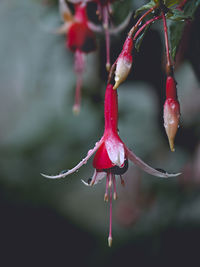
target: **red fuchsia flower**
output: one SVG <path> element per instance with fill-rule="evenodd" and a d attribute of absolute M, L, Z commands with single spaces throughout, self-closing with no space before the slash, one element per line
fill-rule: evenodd
<path fill-rule="evenodd" d="M 88 182 L 82 181 L 86 185 L 91 186 L 96 184 L 106 176 L 106 189 L 104 199 L 110 202 L 110 220 L 108 241 L 108 245 L 111 246 L 112 242 L 112 195 L 115 200 L 117 198 L 116 185 L 116 176 L 120 176 L 122 184 L 124 183 L 122 176 L 128 169 L 128 161 L 131 161 L 140 168 L 144 171 L 152 175 L 165 178 L 172 177 L 180 174 L 170 174 L 160 169 L 155 169 L 151 167 L 144 162 L 139 158 L 130 150 L 127 147 L 121 139 L 118 134 L 118 109 L 117 90 L 113 90 L 113 85 L 108 84 L 105 95 L 104 111 L 105 123 L 105 128 L 103 136 L 95 145 L 93 149 L 89 150 L 87 156 L 73 168 L 63 173 L 63 172 L 55 176 L 50 176 L 42 174 L 44 177 L 53 179 L 62 178 L 77 171 L 80 167 L 87 163 L 88 159 L 95 153 L 96 153 L 93 160 L 94 173 L 91 179 L 88 180 Z"/>
<path fill-rule="evenodd" d="M 132 61 L 133 61 L 132 57 L 133 43 L 133 38 L 129 36 L 128 36 L 125 41 L 123 48 L 116 62 L 115 79 L 115 84 L 113 88 L 116 89 L 117 89 L 122 82 L 125 81 L 131 69 L 132 65 Z"/>
<path fill-rule="evenodd" d="M 87 15 L 86 7 L 86 3 L 81 3 L 79 0 L 79 3 L 75 4 L 75 13 L 73 17 L 70 10 L 64 0 L 59 0 L 60 12 L 65 23 L 57 32 L 60 33 L 67 33 L 67 46 L 71 51 L 75 53 L 75 61 L 74 66 L 77 77 L 76 88 L 75 98 L 75 102 L 73 107 L 73 111 L 77 114 L 80 110 L 81 94 L 82 81 L 82 77 L 85 67 L 85 54 L 92 52 L 96 49 L 96 43 L 95 36 L 93 32 L 89 27 L 89 23 Z"/>
<path fill-rule="evenodd" d="M 174 140 L 179 126 L 180 112 L 180 105 L 177 98 L 176 82 L 174 78 L 172 76 L 168 76 L 167 78 L 166 85 L 166 100 L 164 106 L 164 125 L 166 133 L 168 137 L 170 147 L 171 151 L 175 151 L 174 146 Z"/>

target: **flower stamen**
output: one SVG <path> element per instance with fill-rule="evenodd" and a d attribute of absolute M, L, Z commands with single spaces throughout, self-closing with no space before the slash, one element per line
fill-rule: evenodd
<path fill-rule="evenodd" d="M 110 215 L 109 230 L 108 245 L 110 248 L 112 245 L 112 187 L 110 187 Z M 113 180 L 112 179 L 112 175 L 110 172 L 109 177 L 109 181 Z"/>

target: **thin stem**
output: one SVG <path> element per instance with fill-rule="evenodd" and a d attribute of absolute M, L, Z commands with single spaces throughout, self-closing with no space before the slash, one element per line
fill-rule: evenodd
<path fill-rule="evenodd" d="M 168 76 L 170 74 L 172 65 L 170 56 L 169 47 L 168 31 L 167 26 L 166 18 L 164 13 L 162 10 L 162 17 L 163 21 L 164 33 L 165 39 L 166 53 L 167 61 L 166 70 Z"/>
<path fill-rule="evenodd" d="M 163 16 L 158 16 L 156 17 L 155 17 L 149 20 L 138 30 L 134 36 L 133 40 L 135 41 L 138 36 L 145 28 L 146 27 L 150 24 L 157 20 L 161 19 L 162 17 Z"/>
<path fill-rule="evenodd" d="M 110 248 L 112 245 L 112 186 L 110 189 L 110 215 L 109 230 L 108 245 Z M 109 178 L 111 182 L 112 179 L 112 174 L 109 174 Z"/>
<path fill-rule="evenodd" d="M 107 6 L 103 6 L 103 26 L 105 31 L 106 47 L 106 68 L 108 72 L 110 68 L 110 42 L 109 25 L 109 13 L 108 8 Z"/>
<path fill-rule="evenodd" d="M 142 21 L 145 17 L 157 8 L 157 5 L 155 5 L 155 6 L 151 8 L 141 16 L 134 26 L 133 26 L 129 32 L 128 36 L 129 34 L 129 36 L 133 36 L 133 35 Z"/>
<path fill-rule="evenodd" d="M 104 201 L 108 202 L 108 188 L 109 180 L 109 176 L 107 173 L 106 180 L 106 189 L 104 197 Z"/>
<path fill-rule="evenodd" d="M 73 111 L 75 114 L 79 114 L 80 110 L 81 100 L 81 95 L 82 79 L 82 73 L 77 73 L 76 89 L 75 90 L 75 99 L 73 107 Z"/>
<path fill-rule="evenodd" d="M 84 54 L 79 50 L 76 50 L 75 55 L 75 59 L 74 68 L 76 73 L 77 79 L 76 77 L 76 82 L 75 99 L 73 108 L 73 112 L 76 114 L 79 114 L 80 110 L 81 100 L 81 90 L 83 79 L 83 74 L 85 66 L 84 58 Z"/>
<path fill-rule="evenodd" d="M 114 194 L 113 195 L 113 199 L 116 200 L 117 198 L 117 193 L 116 186 L 116 182 L 115 175 L 112 175 L 113 185 Z"/>

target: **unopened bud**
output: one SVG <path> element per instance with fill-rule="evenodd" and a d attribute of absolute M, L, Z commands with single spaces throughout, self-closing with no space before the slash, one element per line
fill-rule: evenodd
<path fill-rule="evenodd" d="M 168 137 L 170 147 L 171 151 L 175 151 L 174 146 L 174 141 L 176 133 L 178 129 L 180 116 L 180 106 L 178 101 L 174 99 L 170 98 L 169 98 L 165 101 L 164 108 L 164 125 L 166 133 Z"/>
<path fill-rule="evenodd" d="M 108 239 L 108 246 L 111 247 L 112 245 L 112 237 L 109 236 Z"/>
<path fill-rule="evenodd" d="M 124 44 L 122 51 L 119 56 L 117 60 L 115 74 L 115 84 L 113 88 L 113 89 L 117 89 L 122 82 L 125 81 L 131 69 L 132 65 L 132 54 L 133 42 L 132 38 L 128 36 Z"/>

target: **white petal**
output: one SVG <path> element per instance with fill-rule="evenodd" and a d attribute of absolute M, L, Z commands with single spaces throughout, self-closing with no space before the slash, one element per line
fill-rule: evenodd
<path fill-rule="evenodd" d="M 111 160 L 112 163 L 120 167 L 124 164 L 125 156 L 124 146 L 122 142 L 121 142 L 115 138 L 111 136 L 112 137 L 107 138 L 105 142 L 106 149 L 110 160 Z"/>
<path fill-rule="evenodd" d="M 151 167 L 144 162 L 139 158 L 131 151 L 125 146 L 126 154 L 128 159 L 130 160 L 136 165 L 144 171 L 152 175 L 164 178 L 173 177 L 180 175 L 182 173 L 170 174 L 164 171 L 159 171 L 159 169 L 155 169 Z"/>
<path fill-rule="evenodd" d="M 45 177 L 45 178 L 56 179 L 63 178 L 70 174 L 74 173 L 76 171 L 82 166 L 87 163 L 88 159 L 96 152 L 103 142 L 103 138 L 102 137 L 100 141 L 96 143 L 94 148 L 88 151 L 87 156 L 73 168 L 72 169 L 67 171 L 67 172 L 59 174 L 54 176 L 46 175 L 41 173 L 41 175 Z"/>

